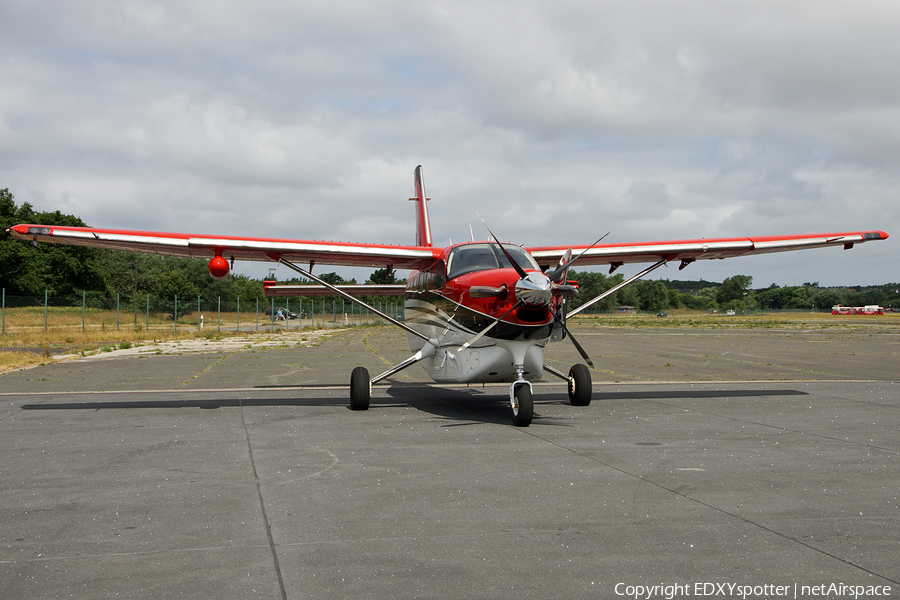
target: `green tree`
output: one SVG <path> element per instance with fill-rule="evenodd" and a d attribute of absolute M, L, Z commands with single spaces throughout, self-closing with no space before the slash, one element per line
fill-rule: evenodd
<path fill-rule="evenodd" d="M 5 230 L 15 224 L 30 223 L 42 225 L 86 226 L 82 220 L 72 215 L 63 214 L 59 211 L 51 212 L 36 212 L 27 201 L 17 208 L 8 187 L 0 190 L 0 285 L 10 295 L 40 295 L 47 289 L 57 296 L 78 296 L 83 289 L 91 295 L 106 296 L 108 292 L 106 284 L 107 276 L 98 249 L 50 244 L 31 244 L 13 239 Z"/>
<path fill-rule="evenodd" d="M 238 296 L 243 300 L 249 301 L 257 298 L 261 299 L 265 297 L 263 285 L 260 281 L 251 279 L 243 275 L 229 275 L 233 282 L 233 292 L 236 301 Z"/>
<path fill-rule="evenodd" d="M 189 278 L 186 272 L 181 269 L 170 269 L 156 275 L 154 279 L 151 294 L 156 309 L 169 313 L 174 319 L 176 296 L 178 303 L 178 315 L 192 314 L 196 308 L 196 301 L 199 294 L 199 289 Z"/>
<path fill-rule="evenodd" d="M 570 269 L 567 276 L 568 280 L 577 282 L 579 294 L 577 298 L 569 301 L 569 310 L 576 308 L 589 301 L 624 280 L 621 274 L 610 277 L 600 272 L 577 272 Z M 591 306 L 590 310 L 611 310 L 615 308 L 618 302 L 615 293 Z"/>
<path fill-rule="evenodd" d="M 669 303 L 668 298 L 668 291 L 665 285 L 660 281 L 641 281 L 636 284 L 636 292 L 639 302 L 639 307 L 641 310 L 656 311 L 667 308 Z"/>
<path fill-rule="evenodd" d="M 681 296 L 676 289 L 668 289 L 668 301 L 669 307 L 674 309 L 682 307 Z"/>
<path fill-rule="evenodd" d="M 396 272 L 391 269 L 384 268 L 374 271 L 368 281 L 375 284 L 393 284 L 397 283 Z"/>
<path fill-rule="evenodd" d="M 339 275 L 335 272 L 328 272 L 330 273 L 325 273 L 318 276 L 322 280 L 332 285 L 351 284 L 356 284 L 356 279 L 345 280 Z"/>
<path fill-rule="evenodd" d="M 735 275 L 724 280 L 716 295 L 716 301 L 721 305 L 733 301 L 743 301 L 745 294 L 747 294 L 752 284 L 752 277 L 744 275 Z"/>
<path fill-rule="evenodd" d="M 716 308 L 716 296 L 718 292 L 718 287 L 709 286 L 700 289 L 692 293 L 681 294 L 682 303 L 689 308 L 697 310 L 707 310 Z"/>

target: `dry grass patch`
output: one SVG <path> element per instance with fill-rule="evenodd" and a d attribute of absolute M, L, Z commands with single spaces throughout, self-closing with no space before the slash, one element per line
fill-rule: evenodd
<path fill-rule="evenodd" d="M 43 364 L 51 360 L 48 354 L 42 354 L 31 352 L 20 352 L 0 351 L 0 373 L 11 371 L 31 366 Z"/>

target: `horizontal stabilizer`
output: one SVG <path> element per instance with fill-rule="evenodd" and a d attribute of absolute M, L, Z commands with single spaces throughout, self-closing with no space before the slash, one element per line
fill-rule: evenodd
<path fill-rule="evenodd" d="M 273 281 L 264 281 L 264 289 L 266 297 L 279 296 L 336 296 L 333 291 L 321 285 L 280 285 Z M 371 295 L 376 296 L 401 296 L 405 294 L 406 284 L 345 284 L 334 286 L 347 294 L 355 296 Z"/>

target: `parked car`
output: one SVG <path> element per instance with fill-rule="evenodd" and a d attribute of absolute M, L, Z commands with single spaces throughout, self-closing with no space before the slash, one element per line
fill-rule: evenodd
<path fill-rule="evenodd" d="M 278 311 L 281 310 L 286 319 L 296 319 L 298 315 L 296 313 L 289 311 L 285 308 L 276 306 L 274 309 L 270 307 L 265 310 L 265 315 L 271 318 L 273 314 L 277 317 Z"/>
<path fill-rule="evenodd" d="M 737 313 L 733 310 L 730 309 L 726 311 L 726 316 L 735 316 L 736 314 Z"/>
<path fill-rule="evenodd" d="M 666 312 L 660 312 L 655 316 L 660 317 L 666 317 L 668 316 Z"/>

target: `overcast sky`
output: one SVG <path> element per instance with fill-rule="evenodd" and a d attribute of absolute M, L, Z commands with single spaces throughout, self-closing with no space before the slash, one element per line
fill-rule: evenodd
<path fill-rule="evenodd" d="M 611 229 L 607 242 L 864 230 L 887 230 L 892 239 L 844 250 L 828 249 L 694 264 L 679 273 L 675 265 L 656 271 L 660 278 L 721 280 L 735 274 L 753 275 L 755 287 L 818 281 L 822 286 L 900 282 L 898 195 L 900 188 L 900 2 L 789 1 L 749 2 L 419 1 L 241 2 L 229 1 L 6 0 L 0 6 L 0 185 L 37 209 L 76 214 L 91 226 L 216 234 L 414 244 L 413 169 L 423 164 L 435 242 L 441 244 L 486 235 L 476 209 L 503 240 L 529 245 L 589 243 Z M 239 263 L 236 270 L 257 277 L 267 273 L 261 263 Z M 369 270 L 346 272 L 364 280 Z"/>

